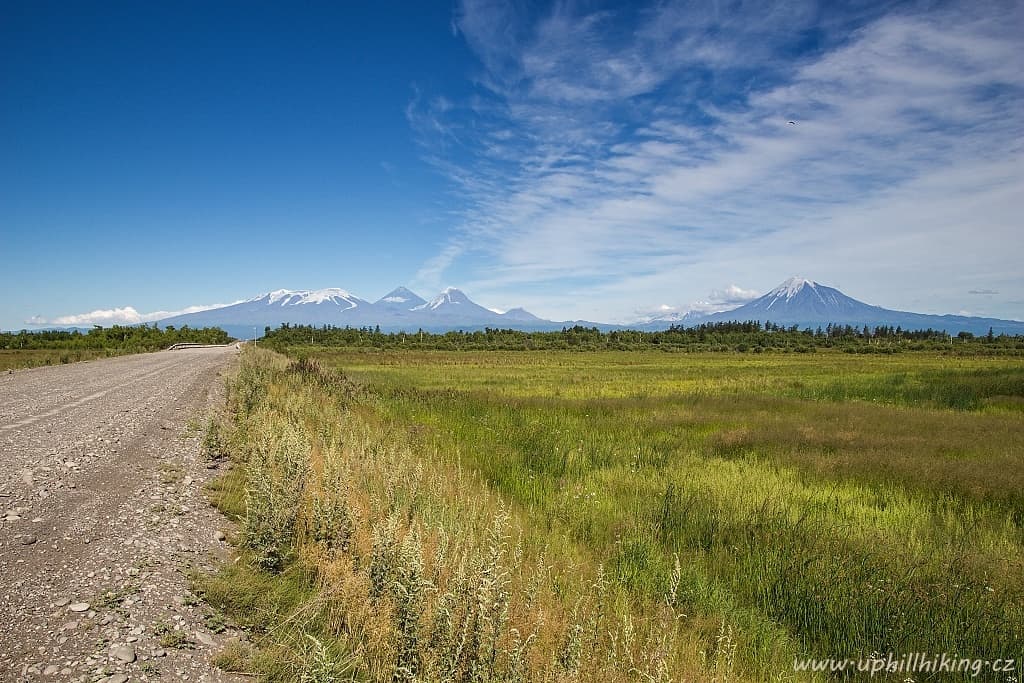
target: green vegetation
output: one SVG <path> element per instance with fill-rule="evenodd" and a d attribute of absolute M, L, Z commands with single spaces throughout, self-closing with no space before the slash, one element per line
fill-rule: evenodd
<path fill-rule="evenodd" d="M 785 352 L 808 353 L 821 349 L 837 349 L 848 353 L 885 354 L 929 350 L 955 355 L 1003 355 L 1024 356 L 1024 337 L 990 334 L 978 337 L 965 331 L 954 337 L 937 330 L 910 331 L 895 327 L 858 328 L 831 324 L 813 330 L 752 321 L 704 324 L 693 327 L 673 326 L 666 331 L 647 332 L 624 330 L 602 332 L 597 329 L 578 326 L 550 332 L 527 332 L 509 329 L 487 329 L 474 331 L 454 331 L 438 334 L 421 331 L 414 333 L 382 333 L 379 329 L 296 326 L 286 324 L 275 330 L 266 327 L 264 343 L 285 353 L 313 346 L 349 348 L 411 350 L 507 350 L 511 351 L 550 350 L 594 351 L 599 350 L 658 350 L 672 352 Z"/>
<path fill-rule="evenodd" d="M 15 368 L 71 363 L 105 357 L 162 350 L 177 343 L 225 344 L 233 339 L 220 328 L 201 328 L 193 329 L 186 326 L 176 330 L 172 325 L 160 330 L 156 325 L 124 326 L 114 326 L 107 328 L 97 326 L 84 333 L 76 330 L 68 331 L 40 331 L 0 332 L 0 370 Z"/>
<path fill-rule="evenodd" d="M 889 357 L 840 354 L 666 354 L 661 351 L 574 353 L 312 350 L 293 362 L 266 351 L 246 354 L 232 389 L 232 420 L 217 433 L 221 446 L 240 466 L 215 486 L 214 499 L 242 522 L 243 559 L 205 581 L 208 600 L 262 633 L 244 666 L 276 680 L 318 680 L 311 666 L 369 680 L 795 680 L 793 657 L 867 657 L 874 653 L 929 652 L 988 659 L 1024 657 L 1024 365 L 1016 358 L 909 353 Z"/>

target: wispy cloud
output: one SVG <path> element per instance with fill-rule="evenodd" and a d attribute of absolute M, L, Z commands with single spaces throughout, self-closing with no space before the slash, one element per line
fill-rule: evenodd
<path fill-rule="evenodd" d="M 435 256 L 422 265 L 415 275 L 412 281 L 413 286 L 421 286 L 433 290 L 441 289 L 443 275 L 449 267 L 465 250 L 459 243 L 453 243 L 448 245 Z"/>
<path fill-rule="evenodd" d="M 458 269 L 466 286 L 486 297 L 501 298 L 510 290 L 526 292 L 524 303 L 545 312 L 626 317 L 643 300 L 682 308 L 712 282 L 735 280 L 765 288 L 794 273 L 813 271 L 816 278 L 843 282 L 854 295 L 895 307 L 962 307 L 963 291 L 983 283 L 1020 291 L 1024 283 L 1017 264 L 1024 258 L 1018 217 L 1024 213 L 1024 48 L 1016 32 L 1024 18 L 1021 3 L 951 3 L 924 11 L 889 11 L 884 3 L 853 13 L 807 2 L 756 3 L 721 13 L 702 3 L 669 3 L 635 11 L 591 12 L 563 2 L 544 15 L 527 14 L 504 3 L 465 1 L 456 20 L 459 32 L 480 59 L 477 95 L 464 101 L 417 93 L 407 112 L 430 161 L 453 182 L 459 204 L 457 230 L 421 272 L 422 279 L 442 280 L 449 269 Z"/>
<path fill-rule="evenodd" d="M 98 325 L 105 326 L 117 324 L 127 325 L 153 322 L 180 315 L 220 308 L 232 304 L 212 304 L 191 306 L 175 311 L 156 311 L 148 313 L 140 313 L 135 308 L 130 306 L 108 309 L 99 309 L 85 313 L 65 315 L 53 317 L 34 316 L 25 323 L 34 326 L 85 326 Z"/>

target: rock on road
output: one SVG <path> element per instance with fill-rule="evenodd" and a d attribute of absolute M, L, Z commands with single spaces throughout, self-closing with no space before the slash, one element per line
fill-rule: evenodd
<path fill-rule="evenodd" d="M 234 680 L 210 664 L 210 655 L 230 638 L 245 638 L 225 627 L 217 615 L 188 591 L 187 571 L 209 569 L 228 552 L 222 541 L 226 520 L 205 501 L 201 484 L 217 474 L 200 450 L 208 412 L 223 399 L 223 373 L 238 353 L 234 346 L 136 355 L 0 374 L 0 681 L 23 681 Z"/>

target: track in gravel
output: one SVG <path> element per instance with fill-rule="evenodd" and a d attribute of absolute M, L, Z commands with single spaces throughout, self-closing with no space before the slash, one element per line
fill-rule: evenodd
<path fill-rule="evenodd" d="M 233 347 L 155 353 L 0 374 L 0 681 L 57 680 L 65 681 L 188 680 L 231 680 L 209 663 L 210 655 L 229 638 L 245 636 L 223 628 L 216 615 L 188 592 L 187 571 L 208 569 L 228 552 L 221 540 L 225 520 L 206 503 L 200 486 L 218 473 L 201 454 L 202 425 L 223 394 L 223 373 L 238 353 Z"/>

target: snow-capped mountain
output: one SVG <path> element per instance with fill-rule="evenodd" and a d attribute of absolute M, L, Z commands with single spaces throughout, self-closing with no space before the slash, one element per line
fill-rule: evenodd
<path fill-rule="evenodd" d="M 461 290 L 454 288 L 447 288 L 431 300 L 412 309 L 415 313 L 428 314 L 435 320 L 443 320 L 449 324 L 472 326 L 484 324 L 496 326 L 500 324 L 502 319 L 500 314 L 475 303 Z"/>
<path fill-rule="evenodd" d="M 748 320 L 770 320 L 779 324 L 810 321 L 853 323 L 870 323 L 879 320 L 879 316 L 890 312 L 875 306 L 870 306 L 847 296 L 838 290 L 801 277 L 792 277 L 759 298 L 731 311 L 709 315 L 708 319 L 735 319 L 733 315 L 746 315 Z"/>
<path fill-rule="evenodd" d="M 905 329 L 936 329 L 955 334 L 963 330 L 984 335 L 991 327 L 995 333 L 1024 334 L 1024 322 L 951 315 L 933 315 L 891 310 L 858 301 L 833 288 L 802 277 L 792 277 L 763 296 L 732 310 L 706 315 L 695 315 L 682 324 L 689 325 L 730 321 L 751 321 L 770 322 L 786 326 L 797 325 L 800 329 L 822 327 L 830 324 L 877 327 L 882 326 L 899 326 Z"/>
<path fill-rule="evenodd" d="M 328 303 L 340 306 L 344 309 L 354 308 L 360 305 L 367 305 L 367 302 L 354 296 L 345 290 L 338 288 L 328 288 L 316 290 L 300 290 L 296 291 L 280 289 L 250 300 L 244 303 L 253 302 L 270 305 L 291 306 L 304 305 L 315 305 Z"/>
<path fill-rule="evenodd" d="M 190 326 L 220 326 L 236 337 L 245 338 L 262 333 L 265 327 L 275 328 L 284 323 L 320 326 L 380 327 L 383 331 L 445 331 L 453 329 L 481 329 L 487 327 L 542 329 L 561 329 L 563 324 L 543 320 L 520 308 L 501 314 L 474 303 L 461 289 L 447 288 L 429 302 L 405 287 L 398 287 L 371 304 L 343 289 L 295 290 L 280 289 L 228 306 L 160 320 L 159 325 Z"/>
<path fill-rule="evenodd" d="M 415 307 L 418 310 L 441 310 L 452 311 L 454 306 L 459 306 L 465 304 L 475 305 L 462 291 L 456 288 L 450 287 L 444 290 L 430 301 Z"/>
<path fill-rule="evenodd" d="M 160 325 L 189 326 L 193 327 L 210 326 L 220 326 L 236 336 L 251 337 L 255 328 L 260 334 L 266 325 L 277 326 L 282 322 L 316 325 L 337 320 L 343 315 L 354 319 L 373 305 L 342 289 L 330 288 L 314 290 L 295 290 L 279 289 L 229 306 L 176 316 L 159 321 Z"/>

